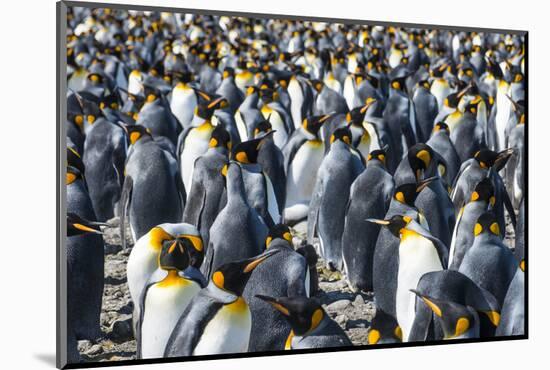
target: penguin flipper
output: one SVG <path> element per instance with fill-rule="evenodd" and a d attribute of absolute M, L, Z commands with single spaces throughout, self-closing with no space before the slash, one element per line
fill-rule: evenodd
<path fill-rule="evenodd" d="M 178 195 L 179 195 L 182 213 L 181 213 L 183 216 L 183 212 L 185 208 L 185 204 L 187 197 L 185 186 L 184 186 L 182 178 L 180 171 L 177 171 L 175 175 L 175 180 L 176 188 L 178 191 Z"/>
<path fill-rule="evenodd" d="M 211 297 L 205 293 L 199 292 L 199 294 L 193 298 L 182 314 L 171 335 L 167 343 L 163 357 L 191 356 L 200 340 L 206 326 L 222 307 L 223 303 Z"/>
<path fill-rule="evenodd" d="M 307 140 L 305 136 L 299 134 L 299 131 L 295 131 L 288 140 L 285 146 L 283 146 L 282 151 L 284 158 L 284 169 L 286 174 L 288 175 L 288 171 L 291 163 L 292 163 L 294 157 L 301 146 Z"/>
<path fill-rule="evenodd" d="M 426 341 L 431 322 L 433 318 L 432 311 L 424 303 L 420 302 L 418 298 L 416 298 L 416 304 L 415 317 L 407 341 L 412 342 L 418 341 L 422 342 Z"/>
<path fill-rule="evenodd" d="M 180 165 L 181 163 L 181 155 L 183 152 L 185 141 L 186 138 L 188 134 L 193 127 L 191 126 L 190 126 L 180 133 L 177 140 L 176 151 L 176 155 L 177 161 Z"/>
<path fill-rule="evenodd" d="M 318 218 L 319 211 L 323 196 L 323 182 L 321 177 L 318 177 L 313 193 L 309 208 L 307 224 L 307 241 L 309 244 L 313 244 L 313 239 L 315 235 Z"/>
<path fill-rule="evenodd" d="M 134 333 L 136 341 L 136 358 L 141 360 L 142 356 L 142 337 L 141 332 L 143 321 L 145 310 L 145 301 L 148 290 L 154 283 L 149 283 L 151 284 L 146 285 L 141 294 L 139 302 L 139 308 L 140 306 L 139 314 L 139 318 L 136 323 L 136 328 Z"/>
<path fill-rule="evenodd" d="M 190 191 L 189 192 L 189 197 L 184 211 L 183 222 L 189 223 L 195 226 L 200 230 L 200 221 L 206 198 L 206 190 L 203 183 L 201 177 L 197 178 L 193 178 Z"/>
<path fill-rule="evenodd" d="M 126 249 L 126 226 L 125 228 L 126 220 L 126 215 L 130 202 L 133 185 L 133 180 L 131 176 L 127 175 L 125 176 L 120 201 L 120 225 L 121 245 L 123 250 Z"/>

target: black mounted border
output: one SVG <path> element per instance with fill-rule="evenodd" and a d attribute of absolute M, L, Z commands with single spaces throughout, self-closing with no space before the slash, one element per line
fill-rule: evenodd
<path fill-rule="evenodd" d="M 528 42 L 530 33 L 526 30 L 503 29 L 395 22 L 289 15 L 242 12 L 139 5 L 73 1 L 59 1 L 56 8 L 57 16 L 56 52 L 57 62 L 57 107 L 56 111 L 57 143 L 56 163 L 57 235 L 57 248 L 56 261 L 57 267 L 56 282 L 57 309 L 56 314 L 57 328 L 56 367 L 64 369 L 89 368 L 149 364 L 244 358 L 317 353 L 340 352 L 389 348 L 401 348 L 470 343 L 481 343 L 528 339 L 529 335 L 529 288 L 529 242 L 529 198 L 528 194 L 529 164 L 528 158 L 529 150 L 529 99 L 529 72 L 529 52 Z M 524 196 L 525 218 L 525 260 L 527 264 L 525 271 L 525 327 L 523 335 L 441 341 L 412 342 L 396 344 L 381 344 L 373 346 L 365 345 L 341 348 L 299 349 L 288 351 L 245 352 L 241 353 L 167 358 L 113 361 L 107 362 L 94 362 L 71 364 L 66 364 L 66 258 L 65 236 L 66 232 L 66 193 L 64 183 L 65 172 L 66 142 L 64 120 L 66 116 L 66 45 L 64 36 L 66 31 L 66 7 L 106 8 L 127 10 L 150 11 L 241 17 L 261 18 L 334 23 L 431 29 L 438 29 L 454 31 L 512 34 L 524 37 L 525 57 L 525 114 L 526 118 L 524 166 L 525 170 L 525 191 Z"/>

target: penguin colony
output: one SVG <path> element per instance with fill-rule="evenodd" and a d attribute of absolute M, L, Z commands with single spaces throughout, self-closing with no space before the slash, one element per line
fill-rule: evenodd
<path fill-rule="evenodd" d="M 104 258 L 102 231 L 109 219 L 120 217 L 122 240 L 126 241 L 126 223 L 133 243 L 127 265 L 127 281 L 133 304 L 133 330 L 137 343 L 137 358 L 147 358 L 347 346 L 353 345 L 341 327 L 329 317 L 318 299 L 317 259 L 330 270 L 340 272 L 353 292 L 373 292 L 376 311 L 368 336 L 368 344 L 375 344 L 518 335 L 524 334 L 524 177 L 525 161 L 524 48 L 522 36 L 485 33 L 102 9 L 71 8 L 67 16 L 67 172 L 68 361 L 80 362 L 76 341 L 102 337 L 99 322 L 103 292 Z M 517 240 L 505 239 L 506 227 L 511 221 Z"/>

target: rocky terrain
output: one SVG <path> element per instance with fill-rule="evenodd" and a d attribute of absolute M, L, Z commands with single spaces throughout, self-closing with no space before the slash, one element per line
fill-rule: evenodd
<path fill-rule="evenodd" d="M 132 312 L 133 308 L 126 280 L 126 263 L 131 250 L 131 240 L 127 239 L 127 248 L 123 250 L 121 244 L 118 217 L 109 221 L 110 228 L 104 229 L 105 251 L 105 283 L 101 321 L 101 328 L 104 334 L 103 338 L 95 343 L 88 341 L 80 341 L 78 347 L 84 362 L 113 361 L 135 359 L 136 345 L 132 330 Z M 353 293 L 348 287 L 339 272 L 331 272 L 324 267 L 324 262 L 320 259 L 317 265 L 320 290 L 317 295 L 328 313 L 347 333 L 354 345 L 367 345 L 367 333 L 369 325 L 376 312 L 372 292 Z M 512 248 L 514 243 L 514 231 L 507 217 L 507 224 L 505 241 Z M 295 241 L 298 246 L 302 235 L 297 233 Z M 128 229 L 126 234 L 128 239 L 130 234 Z"/>

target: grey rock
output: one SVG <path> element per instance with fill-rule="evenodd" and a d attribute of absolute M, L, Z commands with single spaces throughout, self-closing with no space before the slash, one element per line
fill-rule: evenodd
<path fill-rule="evenodd" d="M 114 321 L 111 326 L 111 333 L 110 337 L 115 341 L 120 342 L 129 340 L 134 338 L 133 337 L 132 320 L 131 315 L 123 315 L 123 318 L 120 318 Z"/>
<path fill-rule="evenodd" d="M 339 312 L 347 308 L 351 303 L 350 301 L 346 299 L 342 299 L 334 302 L 328 305 L 327 308 L 328 311 L 337 311 Z"/>

